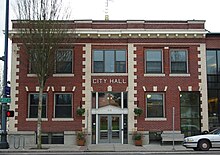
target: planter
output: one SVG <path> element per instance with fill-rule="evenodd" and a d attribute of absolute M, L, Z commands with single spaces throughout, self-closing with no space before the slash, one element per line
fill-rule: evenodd
<path fill-rule="evenodd" d="M 85 144 L 85 140 L 83 139 L 78 139 L 77 141 L 77 145 L 80 146 L 84 146 Z"/>
<path fill-rule="evenodd" d="M 142 146 L 142 140 L 136 140 L 134 141 L 136 146 Z"/>

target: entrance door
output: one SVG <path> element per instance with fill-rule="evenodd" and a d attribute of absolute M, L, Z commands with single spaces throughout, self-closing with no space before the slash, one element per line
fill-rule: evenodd
<path fill-rule="evenodd" d="M 121 116 L 119 115 L 100 115 L 99 118 L 99 143 L 121 143 Z"/>

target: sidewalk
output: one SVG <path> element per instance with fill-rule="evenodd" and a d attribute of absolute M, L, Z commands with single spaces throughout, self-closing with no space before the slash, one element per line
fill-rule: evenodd
<path fill-rule="evenodd" d="M 174 150 L 172 145 L 166 145 L 152 144 L 141 146 L 135 146 L 131 144 L 90 144 L 92 145 L 84 146 L 80 146 L 74 145 L 70 146 L 56 145 L 47 145 L 49 146 L 43 145 L 43 149 L 40 150 L 32 148 L 20 148 L 16 149 L 14 148 L 4 149 L 0 149 L 0 154 L 3 152 L 39 152 L 37 151 L 44 152 L 163 152 L 178 151 L 183 152 L 187 150 L 186 148 L 180 145 L 175 145 Z"/>

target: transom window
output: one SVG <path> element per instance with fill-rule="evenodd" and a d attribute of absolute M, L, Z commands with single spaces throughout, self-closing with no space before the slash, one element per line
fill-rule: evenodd
<path fill-rule="evenodd" d="M 145 65 L 146 65 L 145 69 L 145 73 L 161 73 L 163 72 L 162 67 L 162 51 L 160 50 L 146 50 L 145 53 L 145 62 L 146 60 Z"/>
<path fill-rule="evenodd" d="M 147 112 L 146 110 L 147 116 L 147 118 L 163 118 L 165 117 L 164 110 L 164 94 L 156 93 L 148 93 L 146 96 Z"/>
<path fill-rule="evenodd" d="M 126 51 L 122 50 L 97 50 L 93 51 L 93 72 L 96 73 L 125 73 L 126 71 Z"/>
<path fill-rule="evenodd" d="M 57 51 L 56 52 L 56 67 L 55 72 L 58 73 L 70 73 L 74 72 L 72 70 L 73 59 L 73 55 L 72 57 L 73 53 L 72 50 L 59 50 Z"/>
<path fill-rule="evenodd" d="M 55 94 L 55 118 L 72 118 L 72 94 Z"/>
<path fill-rule="evenodd" d="M 187 73 L 187 51 L 185 50 L 172 50 L 170 51 L 171 67 L 171 73 Z"/>
<path fill-rule="evenodd" d="M 29 94 L 29 109 L 28 118 L 38 118 L 38 110 L 39 98 L 39 94 L 37 93 L 31 93 L 33 94 Z M 47 94 L 43 94 L 42 107 L 42 118 L 46 118 L 46 106 L 47 98 Z"/>

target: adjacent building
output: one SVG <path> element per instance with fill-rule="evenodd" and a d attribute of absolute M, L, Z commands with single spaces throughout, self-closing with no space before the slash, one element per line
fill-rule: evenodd
<path fill-rule="evenodd" d="M 87 135 L 88 144 L 112 143 L 133 144 L 132 133 L 139 130 L 144 136 L 144 144 L 159 141 L 166 141 L 166 137 L 175 130 L 176 137 L 180 137 L 197 134 L 203 131 L 209 130 L 209 126 L 215 128 L 219 125 L 218 82 L 218 57 L 212 58 L 220 53 L 219 34 L 207 34 L 204 25 L 205 21 L 194 20 L 182 21 L 137 21 L 131 20 L 115 21 L 76 20 L 74 21 L 62 21 L 62 24 L 68 25 L 69 32 L 77 35 L 77 39 L 61 44 L 56 56 L 62 51 L 69 56 L 65 59 L 65 68 L 59 68 L 59 61 L 55 61 L 54 75 L 48 79 L 44 92 L 42 129 L 43 133 L 43 143 L 52 144 L 58 143 L 67 145 L 75 144 L 76 131 L 84 130 Z M 21 135 L 25 138 L 26 145 L 36 145 L 37 105 L 39 88 L 35 74 L 31 74 L 23 46 L 16 36 L 19 26 L 19 21 L 12 21 L 13 28 L 11 32 L 12 46 L 11 96 L 12 100 L 10 109 L 15 110 L 15 117 L 9 119 L 9 137 Z M 86 108 L 84 116 L 78 116 L 76 112 L 78 107 Z M 141 108 L 144 112 L 138 117 L 134 112 L 134 108 Z M 206 47 L 207 49 L 208 66 L 206 70 Z M 208 75 L 208 87 L 207 84 L 207 73 Z"/>

